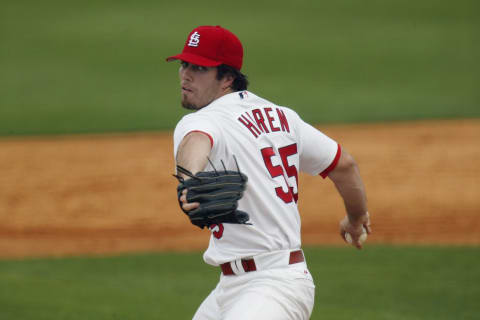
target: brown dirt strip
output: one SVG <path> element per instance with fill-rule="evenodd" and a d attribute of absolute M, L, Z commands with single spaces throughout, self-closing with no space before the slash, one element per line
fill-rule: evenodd
<path fill-rule="evenodd" d="M 126 252 L 173 250 L 194 250 L 206 248 L 209 232 L 192 227 L 178 207 L 175 190 L 176 181 L 171 175 L 173 171 L 172 137 L 169 132 L 123 135 L 99 135 L 0 139 L 0 257 L 52 256 L 86 254 L 114 254 Z M 355 156 L 366 184 L 374 231 L 368 243 L 414 244 L 480 245 L 480 120 L 429 121 L 401 123 L 321 126 L 321 130 L 338 141 Z M 303 224 L 303 242 L 307 245 L 325 244 L 341 245 L 342 241 L 337 234 L 337 225 L 344 213 L 341 200 L 330 180 L 302 175 L 300 179 L 300 206 Z"/>

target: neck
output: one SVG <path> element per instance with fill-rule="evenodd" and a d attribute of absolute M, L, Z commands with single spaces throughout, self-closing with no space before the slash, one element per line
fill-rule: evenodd
<path fill-rule="evenodd" d="M 228 87 L 224 89 L 219 92 L 217 96 L 216 96 L 214 100 L 215 100 L 223 96 L 234 92 L 232 88 L 230 87 Z"/>

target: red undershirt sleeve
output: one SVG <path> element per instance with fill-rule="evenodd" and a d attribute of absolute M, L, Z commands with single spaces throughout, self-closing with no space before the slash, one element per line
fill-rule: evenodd
<path fill-rule="evenodd" d="M 333 171 L 337 165 L 339 161 L 341 154 L 341 148 L 340 144 L 337 144 L 337 152 L 335 157 L 331 164 L 323 171 L 320 174 L 321 177 L 325 179 L 331 171 Z"/>

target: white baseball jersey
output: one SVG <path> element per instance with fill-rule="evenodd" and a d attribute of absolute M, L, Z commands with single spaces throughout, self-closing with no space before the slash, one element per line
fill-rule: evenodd
<path fill-rule="evenodd" d="M 298 175 L 300 171 L 313 175 L 321 174 L 324 178 L 335 166 L 340 156 L 340 147 L 336 142 L 305 122 L 291 109 L 278 106 L 247 91 L 231 93 L 221 97 L 202 109 L 183 117 L 176 127 L 174 134 L 174 153 L 176 157 L 179 144 L 188 133 L 198 131 L 205 133 L 210 139 L 212 147 L 210 158 L 217 170 L 223 169 L 221 159 L 228 170 L 236 170 L 235 155 L 241 171 L 248 176 L 247 188 L 242 199 L 240 199 L 238 209 L 249 213 L 251 225 L 223 224 L 210 226 L 211 234 L 209 246 L 204 255 L 205 262 L 214 266 L 237 259 L 255 256 L 262 253 L 279 250 L 299 249 L 301 245 L 301 223 L 297 206 L 298 194 Z M 208 165 L 206 170 L 214 170 Z"/>

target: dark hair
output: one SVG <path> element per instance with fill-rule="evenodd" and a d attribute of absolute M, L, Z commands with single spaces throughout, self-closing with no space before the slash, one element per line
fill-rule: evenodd
<path fill-rule="evenodd" d="M 231 87 L 234 91 L 240 91 L 247 90 L 248 85 L 249 83 L 246 75 L 243 74 L 238 70 L 230 66 L 223 64 L 217 67 L 217 80 L 219 80 L 223 79 L 226 75 L 231 75 L 234 79 L 232 84 Z"/>

